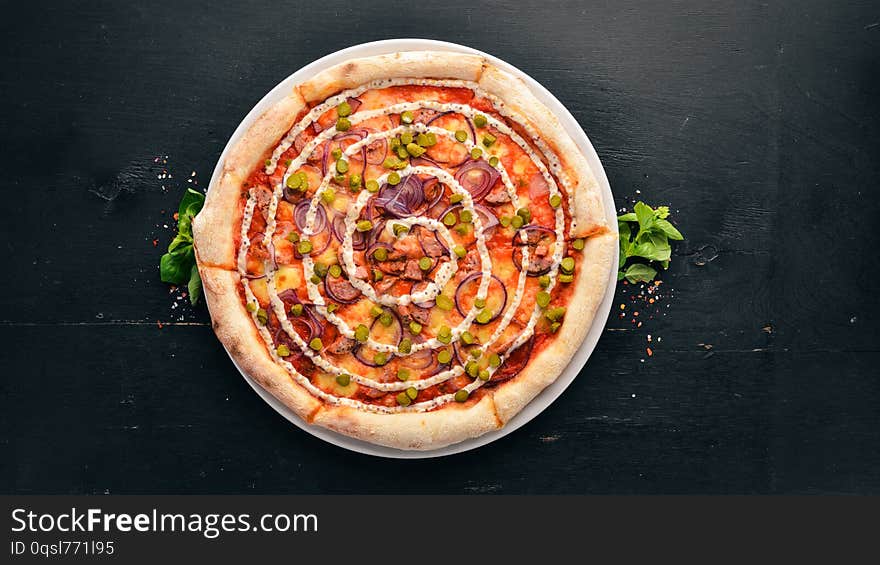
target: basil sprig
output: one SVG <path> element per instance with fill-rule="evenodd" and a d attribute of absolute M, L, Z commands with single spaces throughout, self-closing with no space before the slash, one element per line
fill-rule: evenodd
<path fill-rule="evenodd" d="M 634 205 L 633 212 L 620 215 L 618 219 L 620 250 L 618 280 L 625 279 L 631 283 L 652 281 L 657 274 L 657 270 L 650 265 L 655 261 L 664 269 L 668 268 L 671 255 L 671 248 L 669 240 L 683 240 L 682 234 L 668 221 L 669 211 L 668 206 L 660 206 L 655 209 L 640 201 Z M 637 230 L 633 224 L 637 224 Z"/>
<path fill-rule="evenodd" d="M 187 284 L 189 297 L 192 304 L 196 304 L 201 294 L 201 281 L 195 259 L 195 255 L 193 247 L 192 224 L 193 219 L 201 210 L 205 200 L 205 195 L 190 188 L 185 193 L 180 203 L 178 211 L 178 231 L 175 237 L 168 246 L 168 252 L 163 255 L 160 260 L 160 275 L 163 282 L 179 285 Z"/>

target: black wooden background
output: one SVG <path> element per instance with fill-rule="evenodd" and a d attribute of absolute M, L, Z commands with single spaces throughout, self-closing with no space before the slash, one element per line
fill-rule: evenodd
<path fill-rule="evenodd" d="M 875 2 L 568 2 L 538 1 L 337 2 L 322 1 L 267 4 L 244 2 L 17 2 L 3 6 L 0 105 L 4 267 L 0 319 L 0 491 L 11 493 L 707 493 L 880 492 L 880 390 L 877 315 L 880 119 L 880 6 Z M 605 165 L 620 208 L 636 198 L 670 206 L 687 240 L 677 248 L 658 303 L 642 316 L 641 329 L 615 314 L 584 372 L 557 402 L 527 426 L 498 442 L 466 454 L 426 461 L 387 461 L 344 451 L 298 430 L 271 410 L 239 376 L 211 331 L 206 309 L 181 306 L 158 279 L 157 261 L 172 236 L 170 216 L 185 185 L 204 187 L 230 134 L 256 101 L 289 73 L 331 51 L 370 40 L 418 36 L 459 42 L 497 55 L 532 75 L 563 101 L 586 130 Z"/>

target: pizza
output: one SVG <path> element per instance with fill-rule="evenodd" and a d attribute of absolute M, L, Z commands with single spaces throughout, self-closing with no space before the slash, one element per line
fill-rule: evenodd
<path fill-rule="evenodd" d="M 615 228 L 606 224 L 602 195 L 589 163 L 555 117 L 519 79 L 477 55 L 423 51 L 353 59 L 323 71 L 301 83 L 259 117 L 228 150 L 221 171 L 193 225 L 197 261 L 215 332 L 240 368 L 305 421 L 374 444 L 403 449 L 434 449 L 499 429 L 560 375 L 585 337 L 608 282 L 617 245 Z"/>

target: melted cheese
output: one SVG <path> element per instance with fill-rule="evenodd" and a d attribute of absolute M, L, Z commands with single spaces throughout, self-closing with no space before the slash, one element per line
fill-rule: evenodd
<path fill-rule="evenodd" d="M 361 385 L 384 391 L 399 391 L 411 387 L 420 390 L 462 374 L 462 367 L 456 366 L 431 377 L 403 382 L 384 382 L 351 372 L 350 367 L 338 367 L 310 348 L 293 328 L 277 292 L 304 285 L 319 314 L 346 336 L 353 337 L 355 332 L 344 319 L 328 311 L 318 288 L 306 275 L 313 271 L 315 257 L 304 255 L 301 268 L 266 266 L 267 278 L 256 280 L 242 279 L 247 301 L 270 305 L 288 336 L 323 372 L 316 375 L 314 384 L 273 351 L 273 340 L 253 311 L 254 321 L 275 360 L 314 395 L 327 402 L 377 412 L 418 411 L 428 410 L 453 400 L 453 394 L 440 395 L 429 401 L 415 403 L 406 407 L 390 407 L 365 403 L 349 398 Z M 568 178 L 559 161 L 528 123 L 474 83 L 465 81 L 421 79 L 378 80 L 341 93 L 315 107 L 293 127 L 274 151 L 265 171 L 272 175 L 280 158 L 303 131 L 323 114 L 343 101 L 371 90 L 397 85 L 418 85 L 469 88 L 478 96 L 491 101 L 500 114 L 516 122 L 526 131 L 549 165 L 549 169 L 528 143 L 502 121 L 487 116 L 489 125 L 508 137 L 524 151 L 530 162 L 517 159 L 513 165 L 514 174 L 520 175 L 530 167 L 536 168 L 549 185 L 549 198 L 560 193 L 551 170 L 568 190 L 570 208 L 572 192 Z M 472 325 L 477 312 L 473 307 L 458 325 L 451 328 L 452 316 L 436 308 L 431 311 L 430 330 L 436 334 L 442 326 L 450 326 L 453 342 L 464 332 L 474 329 L 486 351 L 495 341 L 509 342 L 513 327 L 510 323 L 517 315 L 524 293 L 529 260 L 528 246 L 523 246 L 521 263 L 515 291 L 495 331 L 488 335 L 488 328 Z M 444 286 L 449 286 L 457 268 L 457 258 L 450 253 L 450 260 L 437 268 L 433 281 L 421 292 L 397 296 L 377 295 L 370 284 L 351 275 L 348 281 L 366 296 L 351 312 L 353 318 L 376 302 L 390 307 L 434 299 Z M 474 211 L 471 195 L 444 169 L 418 166 L 399 171 L 401 176 L 412 173 L 432 175 L 462 197 L 462 207 L 472 212 L 476 243 L 481 263 L 481 276 L 476 298 L 486 298 L 493 267 L 479 216 Z M 472 118 L 479 112 L 463 104 L 421 100 L 413 102 L 401 102 L 382 108 L 357 112 L 349 118 L 353 125 L 406 111 L 429 109 L 439 112 L 456 112 Z M 341 257 L 348 273 L 356 273 L 352 236 L 359 213 L 371 195 L 364 191 L 356 199 L 338 192 L 331 208 L 346 215 Z M 288 166 L 270 201 L 264 240 L 270 242 L 277 225 L 276 212 L 288 177 L 301 168 L 314 150 L 337 133 L 334 128 L 327 128 L 304 146 L 301 152 Z M 417 123 L 372 133 L 344 150 L 347 157 L 378 139 L 387 139 L 405 131 L 428 132 L 454 139 L 454 133 L 444 129 Z M 554 287 L 564 248 L 564 211 L 560 206 L 555 213 L 556 225 L 549 291 Z M 332 170 L 323 179 L 311 178 L 311 182 L 319 185 L 310 203 L 303 234 L 306 238 L 313 235 L 321 196 L 332 180 Z M 242 221 L 238 269 L 245 275 L 249 245 L 248 230 L 253 217 L 255 200 L 252 194 L 246 205 Z M 533 335 L 541 311 L 536 304 L 525 326 L 501 356 L 503 361 Z M 452 249 L 454 242 L 444 224 L 428 218 L 409 218 L 394 221 L 409 226 L 419 225 L 436 232 Z M 503 166 L 499 164 L 498 169 L 514 210 L 528 205 L 528 198 L 519 196 Z M 411 354 L 424 350 L 448 347 L 434 337 L 413 345 Z M 399 355 L 395 346 L 377 341 L 371 336 L 366 345 L 373 349 Z M 506 281 L 513 276 L 513 265 L 498 264 L 496 275 Z M 494 154 L 504 159 L 508 149 L 500 144 L 483 153 L 484 160 Z M 333 263 L 335 252 L 332 245 L 316 259 Z M 351 374 L 351 384 L 342 388 L 336 381 L 336 375 Z M 464 387 L 470 393 L 485 382 L 476 379 Z M 469 139 L 465 144 L 469 151 L 475 146 Z M 377 180 L 384 183 L 387 174 Z M 374 375 L 380 371 L 364 371 Z"/>

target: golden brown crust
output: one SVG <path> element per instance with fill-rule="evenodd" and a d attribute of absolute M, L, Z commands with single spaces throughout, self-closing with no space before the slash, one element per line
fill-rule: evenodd
<path fill-rule="evenodd" d="M 235 269 L 236 265 L 235 251 L 236 242 L 234 226 L 240 223 L 241 217 L 242 184 L 245 178 L 231 171 L 223 171 L 218 183 L 209 190 L 202 211 L 194 218 L 193 225 L 194 247 L 199 265 L 228 269 Z"/>
<path fill-rule="evenodd" d="M 262 115 L 228 153 L 219 182 L 209 191 L 205 206 L 194 223 L 195 245 L 206 296 L 218 337 L 244 371 L 307 422 L 365 441 L 394 448 L 422 450 L 439 448 L 498 429 L 559 376 L 586 335 L 605 290 L 617 244 L 615 236 L 606 227 L 601 191 L 586 159 L 552 113 L 535 98 L 521 80 L 493 66 L 479 56 L 437 52 L 408 52 L 348 61 L 319 73 Z M 324 403 L 313 396 L 270 356 L 239 296 L 240 278 L 236 270 L 235 243 L 241 217 L 242 183 L 270 152 L 309 102 L 320 102 L 343 89 L 353 88 L 373 80 L 402 77 L 422 77 L 475 81 L 525 119 L 555 153 L 561 157 L 575 187 L 572 196 L 573 229 L 576 236 L 589 235 L 566 318 L 556 339 L 526 366 L 517 377 L 465 404 L 451 403 L 429 412 L 404 412 L 380 414 Z"/>
<path fill-rule="evenodd" d="M 215 333 L 242 370 L 280 401 L 290 408 L 301 418 L 307 422 L 311 422 L 321 403 L 304 388 L 294 381 L 287 371 L 273 361 L 239 295 L 238 289 L 242 282 L 237 272 L 201 265 L 199 269 L 206 301 L 210 312 Z"/>
<path fill-rule="evenodd" d="M 409 412 L 389 414 L 366 412 L 343 406 L 325 406 L 315 415 L 313 423 L 354 438 L 376 444 L 400 449 L 415 450 L 435 449 L 475 437 L 500 428 L 502 424 L 496 413 L 491 395 L 486 394 L 479 401 L 462 404 L 452 403 L 432 412 Z"/>
<path fill-rule="evenodd" d="M 308 102 L 320 102 L 342 90 L 353 88 L 374 80 L 415 77 L 424 78 L 451 79 L 474 81 L 478 80 L 485 61 L 482 57 L 459 53 L 422 51 L 402 52 L 351 60 L 325 70 L 300 85 L 299 91 Z"/>

